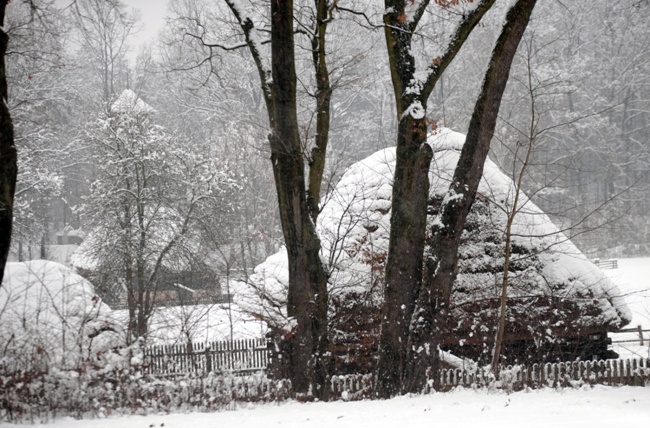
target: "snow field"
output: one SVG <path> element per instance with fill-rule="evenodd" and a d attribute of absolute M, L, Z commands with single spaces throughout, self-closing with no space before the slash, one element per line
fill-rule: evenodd
<path fill-rule="evenodd" d="M 640 324 L 644 330 L 650 329 L 650 258 L 618 259 L 618 269 L 605 270 L 606 275 L 616 283 L 632 314 L 632 321 L 624 328 L 635 328 Z M 611 349 L 618 353 L 621 358 L 650 358 L 650 340 L 646 340 L 643 347 L 638 342 L 616 343 L 611 344 Z M 608 334 L 614 342 L 618 340 L 638 340 L 638 333 Z M 650 333 L 646 332 L 643 338 L 650 339 Z"/>
<path fill-rule="evenodd" d="M 482 390 L 468 390 L 458 389 L 449 393 L 438 393 L 430 395 L 397 398 L 383 401 L 312 403 L 289 402 L 278 404 L 255 405 L 243 403 L 233 405 L 233 411 L 224 412 L 117 417 L 95 420 L 75 420 L 68 418 L 35 427 L 64 428 L 138 428 L 152 427 L 181 428 L 185 427 L 198 428 L 228 427 L 247 428 L 271 427 L 348 428 L 375 428 L 453 426 L 454 428 L 499 427 L 553 428 L 576 427 L 604 428 L 617 427 L 633 428 L 646 426 L 650 418 L 650 388 L 596 386 L 561 390 L 546 389 L 526 392 L 507 393 Z M 11 427 L 15 425 L 0 423 L 0 427 Z"/>

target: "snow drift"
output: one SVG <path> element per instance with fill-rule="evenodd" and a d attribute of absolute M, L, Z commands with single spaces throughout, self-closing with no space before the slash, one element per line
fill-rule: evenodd
<path fill-rule="evenodd" d="M 111 310 L 95 293 L 92 285 L 79 275 L 59 263 L 40 260 L 6 264 L 4 279 L 0 291 L 0 340 L 3 344 L 1 359 L 4 365 L 16 368 L 28 368 L 39 367 L 43 369 L 55 364 L 58 368 L 75 367 L 80 360 L 113 346 L 119 327 L 110 319 Z"/>

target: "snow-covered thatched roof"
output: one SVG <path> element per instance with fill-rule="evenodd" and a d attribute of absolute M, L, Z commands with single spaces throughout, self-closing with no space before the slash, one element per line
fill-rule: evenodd
<path fill-rule="evenodd" d="M 586 327 L 614 328 L 629 322 L 630 314 L 616 286 L 567 239 L 541 210 L 523 195 L 520 200 L 513 227 L 513 260 L 510 271 L 509 299 L 524 302 L 519 309 L 514 305 L 512 310 L 521 312 L 523 323 L 526 316 L 532 316 L 530 306 L 542 306 L 546 308 L 538 314 L 543 323 L 551 325 L 571 322 L 576 330 Z M 388 148 L 377 152 L 349 167 L 331 194 L 324 199 L 324 206 L 317 225 L 323 248 L 323 258 L 331 272 L 330 289 L 333 295 L 352 293 L 381 298 L 381 284 L 388 245 L 393 174 L 395 163 L 395 148 Z M 478 328 L 480 314 L 473 313 L 493 306 L 499 294 L 503 267 L 506 212 L 511 211 L 515 188 L 512 180 L 488 158 L 478 190 L 478 196 L 470 214 L 460 249 L 459 275 L 456 281 L 453 302 L 459 308 L 471 308 L 473 320 L 467 320 L 464 329 Z M 241 299 L 249 308 L 272 318 L 282 318 L 288 280 L 286 252 L 281 250 L 256 268 L 250 282 L 256 286 Z M 448 189 L 465 137 L 448 129 L 439 129 L 427 139 L 435 152 L 429 175 L 431 184 L 429 226 L 436 220 L 437 207 Z M 281 303 L 272 308 L 262 297 Z M 559 308 L 560 303 L 571 306 Z M 494 315 L 484 314 L 487 319 Z"/>

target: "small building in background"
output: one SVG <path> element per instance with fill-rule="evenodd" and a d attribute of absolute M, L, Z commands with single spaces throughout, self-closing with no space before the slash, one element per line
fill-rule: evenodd
<path fill-rule="evenodd" d="M 66 225 L 62 231 L 56 233 L 56 241 L 57 245 L 80 245 L 83 241 L 84 237 L 84 233 L 79 229 L 73 229 L 70 225 Z"/>

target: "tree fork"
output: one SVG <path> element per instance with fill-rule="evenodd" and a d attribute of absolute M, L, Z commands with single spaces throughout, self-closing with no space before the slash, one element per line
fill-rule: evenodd
<path fill-rule="evenodd" d="M 457 273 L 458 251 L 461 236 L 467 216 L 475 198 L 494 131 L 502 97 L 509 77 L 510 68 L 516 51 L 530 19 L 536 0 L 518 0 L 507 13 L 506 21 L 493 51 L 481 92 L 475 105 L 468 132 L 448 193 L 441 206 L 440 219 L 431 229 L 431 255 L 425 270 L 427 274 L 423 281 L 411 322 L 408 350 L 409 354 L 405 384 L 410 392 L 420 392 L 425 385 L 427 368 L 436 366 L 438 335 L 448 322 L 452 288 Z"/>
<path fill-rule="evenodd" d="M 380 352 L 376 375 L 376 395 L 380 398 L 388 398 L 404 391 L 403 384 L 407 358 L 407 339 L 409 335 L 409 328 L 418 292 L 421 287 L 425 240 L 427 206 L 429 187 L 428 176 L 432 150 L 426 143 L 427 132 L 426 117 L 427 101 L 439 78 L 461 48 L 484 14 L 491 8 L 495 0 L 484 0 L 462 18 L 443 55 L 432 60 L 427 68 L 428 76 L 426 81 L 419 82 L 416 75 L 415 60 L 411 52 L 412 37 L 429 3 L 425 0 L 418 5 L 411 20 L 404 20 L 406 3 L 402 0 L 385 0 L 386 13 L 384 17 L 386 42 L 398 118 L 396 160 L 391 209 L 391 227 L 385 277 L 384 300 L 381 311 Z M 414 81 L 423 84 L 413 86 Z"/>
<path fill-rule="evenodd" d="M 327 148 L 329 139 L 330 121 L 330 109 L 332 93 L 329 78 L 329 73 L 326 60 L 325 39 L 328 23 L 329 4 L 328 0 L 314 0 L 316 9 L 316 20 L 315 31 L 311 41 L 312 45 L 312 59 L 314 67 L 317 90 L 315 95 L 316 101 L 316 114 L 317 122 L 316 126 L 315 145 L 311 152 L 311 158 L 309 164 L 309 178 L 308 201 L 314 223 L 316 222 L 320 209 L 319 204 L 323 173 L 325 168 Z"/>

